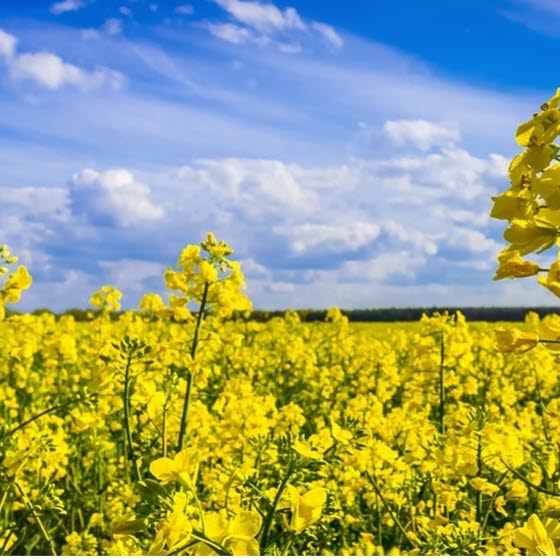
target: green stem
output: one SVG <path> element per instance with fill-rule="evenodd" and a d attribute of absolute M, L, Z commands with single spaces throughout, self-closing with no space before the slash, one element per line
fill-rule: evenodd
<path fill-rule="evenodd" d="M 51 556 L 57 556 L 53 541 L 52 540 L 41 520 L 34 508 L 32 503 L 26 494 L 16 481 L 14 484 L 27 506 L 35 520 L 40 530 L 48 544 L 51 551 Z"/>
<path fill-rule="evenodd" d="M 162 415 L 162 456 L 167 458 L 167 411 L 166 407 L 167 405 L 167 401 L 164 405 Z"/>
<path fill-rule="evenodd" d="M 541 492 L 541 493 L 555 497 L 560 497 L 560 493 L 554 492 L 541 487 L 533 483 L 529 480 L 523 475 L 513 468 L 508 465 L 502 458 L 501 461 L 508 470 L 529 487 L 536 491 Z"/>
<path fill-rule="evenodd" d="M 550 442 L 550 438 L 548 428 L 548 424 L 546 418 L 546 414 L 547 412 L 546 407 L 543 401 L 540 389 L 540 380 L 537 373 L 537 369 L 534 365 L 535 389 L 535 391 L 539 408 L 539 412 L 541 417 L 541 421 L 543 429 L 543 433 L 546 440 Z"/>
<path fill-rule="evenodd" d="M 178 452 L 183 449 L 187 425 L 188 415 L 192 393 L 193 379 L 193 374 L 187 369 L 187 376 L 186 380 L 187 384 L 182 413 L 178 441 Z M 195 359 L 198 346 L 202 322 L 205 311 L 210 283 L 206 281 L 204 288 L 196 323 L 191 348 L 190 355 L 192 360 Z"/>
<path fill-rule="evenodd" d="M 167 556 L 174 556 L 199 542 L 201 542 L 205 544 L 220 556 L 231 556 L 231 553 L 213 541 L 208 538 L 202 533 L 193 529 L 193 535 L 195 538 L 195 540 L 191 541 L 185 545 L 178 548 L 168 553 Z"/>
<path fill-rule="evenodd" d="M 188 417 L 188 413 L 192 397 L 193 376 L 190 370 L 186 370 L 186 390 L 183 405 L 180 427 L 178 442 L 178 451 L 181 451 L 183 449 L 187 425 Z"/>
<path fill-rule="evenodd" d="M 133 447 L 132 435 L 131 430 L 130 421 L 129 398 L 130 370 L 133 358 L 133 353 L 131 349 L 128 354 L 125 370 L 125 374 L 123 394 L 124 414 L 125 423 L 126 439 L 128 449 L 128 453 L 125 453 L 125 458 L 127 461 L 129 456 L 134 467 L 134 471 L 137 481 L 141 481 L 142 478 L 139 467 L 137 463 Z"/>
<path fill-rule="evenodd" d="M 480 428 L 477 434 L 477 476 L 482 476 L 482 444 L 481 439 Z M 482 492 L 477 491 L 476 512 L 476 521 L 480 523 L 482 516 Z"/>
<path fill-rule="evenodd" d="M 48 414 L 56 410 L 82 400 L 82 396 L 78 398 L 72 399 L 60 404 L 51 407 L 41 412 L 36 414 L 27 420 L 21 423 L 14 428 L 5 433 L 3 437 L 8 437 L 12 435 L 29 424 L 37 420 L 43 416 Z"/>
<path fill-rule="evenodd" d="M 201 326 L 203 318 L 205 311 L 210 283 L 206 281 L 204 288 L 199 311 L 197 315 L 197 319 L 191 349 L 191 358 L 194 359 L 195 358 L 198 345 Z"/>
<path fill-rule="evenodd" d="M 414 547 L 417 545 L 412 541 L 407 532 L 400 522 L 397 517 L 389 506 L 379 488 L 376 481 L 375 477 L 368 473 L 367 474 L 368 478 L 372 484 L 377 495 L 390 515 L 392 519 L 396 526 L 407 541 Z"/>
<path fill-rule="evenodd" d="M 268 538 L 274 515 L 283 492 L 293 472 L 294 467 L 294 463 L 291 459 L 286 472 L 279 486 L 270 509 L 264 522 L 260 540 L 260 548 L 262 553 L 266 550 L 268 543 Z"/>
<path fill-rule="evenodd" d="M 440 358 L 439 381 L 439 404 L 440 434 L 443 436 L 445 433 L 445 398 L 444 375 L 445 345 L 444 344 L 444 336 L 442 333 L 441 337 L 440 348 Z"/>
<path fill-rule="evenodd" d="M 286 544 L 282 553 L 282 556 L 286 556 L 290 555 L 288 553 L 291 546 L 292 546 L 295 535 L 295 533 L 291 533 Z"/>

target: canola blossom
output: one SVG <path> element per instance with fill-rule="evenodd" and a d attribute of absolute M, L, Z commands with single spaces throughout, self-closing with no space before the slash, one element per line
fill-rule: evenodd
<path fill-rule="evenodd" d="M 304 323 L 293 310 L 263 323 L 252 320 L 242 272 L 229 245 L 210 234 L 199 245 L 188 245 L 163 275 L 162 292 L 143 295 L 135 311 L 120 312 L 121 291 L 105 285 L 88 300 L 95 309 L 81 322 L 66 314 L 5 314 L 5 305 L 16 305 L 33 280 L 4 244 L 0 248 L 0 329 L 2 340 L 0 351 L 0 554 L 32 555 L 557 555 L 560 550 L 560 358 L 560 317 L 528 314 L 523 325 L 469 324 L 461 313 L 424 315 L 418 323 L 387 328 L 351 323 L 338 309 L 331 309 L 322 323 Z M 543 264 L 532 253 L 543 253 L 555 247 L 560 233 L 560 148 L 553 143 L 560 132 L 560 91 L 517 131 L 517 141 L 524 149 L 509 165 L 510 189 L 495 197 L 492 217 L 509 222 L 503 235 L 509 245 L 499 255 L 495 280 L 538 277 L 536 282 L 560 297 L 560 261 Z"/>
<path fill-rule="evenodd" d="M 3 382 L 0 388 L 0 549 L 3 554 L 131 555 L 436 554 L 554 554 L 558 545 L 560 501 L 558 449 L 560 405 L 556 356 L 535 332 L 552 339 L 560 338 L 560 318 L 528 316 L 524 327 L 501 329 L 497 351 L 491 326 L 468 323 L 460 313 L 424 316 L 419 323 L 384 331 L 373 325 L 352 325 L 340 311 L 332 308 L 323 323 L 302 323 L 295 311 L 261 324 L 248 319 L 243 276 L 230 248 L 210 234 L 203 243 L 186 247 L 175 266 L 163 274 L 170 295 L 147 294 L 137 310 L 119 313 L 121 292 L 106 285 L 90 298 L 97 310 L 81 323 L 65 315 L 12 315 L 0 322 Z M 28 272 L 21 267 L 8 274 L 2 290 L 6 302 L 15 303 L 32 282 Z"/>

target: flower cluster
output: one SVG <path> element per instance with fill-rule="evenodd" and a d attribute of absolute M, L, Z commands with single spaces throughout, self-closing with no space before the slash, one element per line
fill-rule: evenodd
<path fill-rule="evenodd" d="M 9 274 L 9 266 L 14 264 L 18 261 L 18 257 L 12 256 L 6 244 L 0 245 L 0 278 L 9 275 L 0 291 L 0 320 L 4 318 L 5 314 L 5 303 L 18 303 L 21 297 L 22 291 L 26 290 L 32 285 L 32 278 L 25 266 L 21 265 L 13 272 Z"/>
<path fill-rule="evenodd" d="M 525 326 L 505 328 L 498 342 L 507 353 L 496 353 L 491 326 L 468 323 L 460 313 L 424 316 L 419 323 L 398 326 L 353 324 L 336 308 L 329 311 L 324 323 L 304 323 L 294 311 L 261 324 L 231 312 L 249 307 L 241 292 L 242 277 L 227 245 L 209 236 L 202 244 L 185 248 L 176 270 L 166 271 L 167 285 L 176 292 L 166 304 L 153 294 L 143 298 L 142 310 L 110 315 L 119 305 L 120 292 L 107 286 L 91 298 L 102 311 L 77 322 L 71 315 L 16 315 L 1 323 L 0 376 L 5 380 L 0 389 L 0 550 L 8 554 L 137 555 L 173 555 L 492 554 L 547 554 L 557 552 L 560 466 L 556 442 L 560 437 L 559 375 L 555 354 L 548 349 L 560 335 L 560 318 L 528 316 Z M 184 299 L 173 308 L 172 298 Z"/>
<path fill-rule="evenodd" d="M 516 142 L 525 149 L 513 159 L 509 167 L 510 186 L 508 190 L 493 198 L 494 203 L 491 213 L 492 217 L 508 221 L 509 225 L 505 231 L 504 238 L 510 244 L 498 256 L 499 265 L 494 279 L 530 277 L 542 271 L 548 274 L 539 276 L 538 282 L 560 297 L 560 278 L 558 258 L 546 268 L 541 268 L 537 263 L 523 259 L 524 256 L 534 252 L 541 253 L 555 246 L 560 232 L 560 164 L 558 157 L 560 147 L 554 143 L 560 132 L 560 88 L 553 97 L 541 106 L 540 112 L 535 114 L 529 121 L 519 126 L 516 135 Z"/>

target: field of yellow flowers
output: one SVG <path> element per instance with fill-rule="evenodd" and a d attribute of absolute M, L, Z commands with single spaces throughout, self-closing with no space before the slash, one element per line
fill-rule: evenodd
<path fill-rule="evenodd" d="M 524 325 L 468 324 L 460 313 L 426 316 L 417 324 L 387 326 L 353 325 L 336 309 L 329 310 L 325 323 L 302 323 L 295 311 L 261 324 L 247 319 L 252 305 L 244 293 L 244 277 L 227 244 L 210 234 L 201 244 L 187 246 L 164 276 L 169 298 L 146 293 L 136 310 L 119 314 L 121 293 L 109 285 L 92 295 L 90 303 L 99 310 L 83 322 L 50 314 L 5 316 L 4 304 L 16 304 L 33 280 L 5 245 L 0 246 L 0 419 L 0 554 L 37 555 L 433 555 L 556 555 L 560 550 L 560 317 L 528 314 Z M 560 134 L 560 89 L 532 118 L 518 128 L 516 140 L 524 149 L 509 165 L 510 188 L 495 198 L 491 216 L 508 222 L 504 237 L 510 245 L 500 252 L 495 280 L 538 276 L 538 282 L 560 298 L 560 259 L 545 267 L 523 257 L 557 247 L 560 234 L 560 146 L 552 143 Z"/>
<path fill-rule="evenodd" d="M 12 316 L 0 322 L 0 551 L 4 554 L 128 555 L 429 554 L 555 554 L 560 532 L 560 386 L 555 355 L 543 344 L 526 353 L 519 329 L 507 328 L 499 332 L 498 344 L 514 353 L 496 352 L 493 327 L 483 324 L 468 325 L 462 315 L 436 315 L 404 328 L 350 324 L 338 310 L 330 310 L 325 323 L 302 323 L 293 311 L 262 324 L 244 318 L 251 304 L 243 293 L 243 277 L 229 247 L 209 234 L 205 242 L 187 247 L 164 278 L 171 295 L 167 304 L 155 293 L 144 296 L 138 310 L 115 316 L 121 293 L 107 285 L 90 299 L 99 310 L 83 323 L 49 314 Z M 15 260 L 4 245 L 0 248 L 5 280 L 0 302 L 16 303 L 32 279 L 23 265 L 12 271 Z M 528 315 L 528 328 L 560 334 L 560 318 Z"/>

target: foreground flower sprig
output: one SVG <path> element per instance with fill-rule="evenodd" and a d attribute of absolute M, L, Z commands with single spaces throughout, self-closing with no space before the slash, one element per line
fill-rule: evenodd
<path fill-rule="evenodd" d="M 18 261 L 18 257 L 12 255 L 6 244 L 0 245 L 0 278 L 8 274 L 10 274 L 0 290 L 0 320 L 4 318 L 5 314 L 5 303 L 18 303 L 21 297 L 21 293 L 25 290 L 29 289 L 32 283 L 32 278 L 27 269 L 24 265 L 20 265 L 14 272 L 9 273 L 9 267 Z"/>
<path fill-rule="evenodd" d="M 537 275 L 542 269 L 535 263 L 521 258 L 532 252 L 541 253 L 556 245 L 560 232 L 560 164 L 557 160 L 559 148 L 554 142 L 560 133 L 560 110 L 558 106 L 560 99 L 560 88 L 554 96 L 542 105 L 540 109 L 529 121 L 519 126 L 516 135 L 516 141 L 524 149 L 522 153 L 514 157 L 509 167 L 510 186 L 505 192 L 493 198 L 494 204 L 491 213 L 492 217 L 510 222 L 503 236 L 510 245 L 497 257 L 500 263 L 494 280 L 505 278 L 520 278 Z M 546 269 L 549 275 L 539 277 L 539 283 L 560 297 L 560 279 L 558 275 L 558 260 L 554 260 Z"/>

